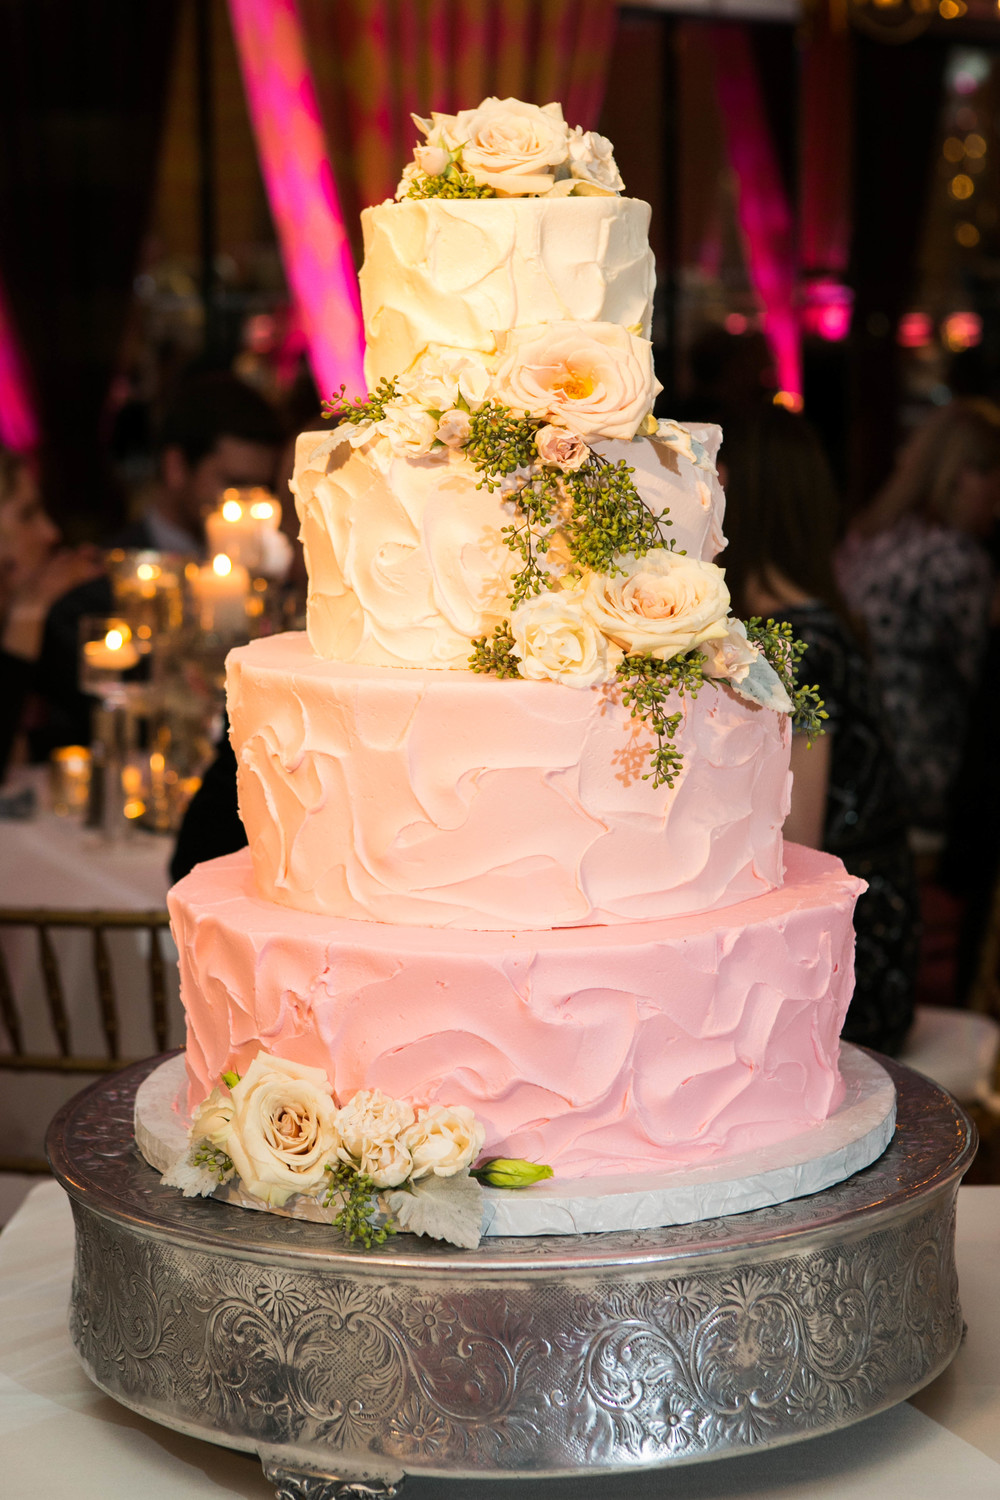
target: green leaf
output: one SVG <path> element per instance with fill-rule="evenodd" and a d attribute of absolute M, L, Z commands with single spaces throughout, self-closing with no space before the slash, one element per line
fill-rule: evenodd
<path fill-rule="evenodd" d="M 464 1248 L 475 1249 L 479 1246 L 482 1224 L 482 1190 L 478 1182 L 464 1172 L 448 1177 L 430 1176 L 413 1183 L 407 1190 L 394 1190 L 383 1195 L 386 1206 L 395 1219 L 399 1228 L 415 1234 L 448 1241 Z"/>

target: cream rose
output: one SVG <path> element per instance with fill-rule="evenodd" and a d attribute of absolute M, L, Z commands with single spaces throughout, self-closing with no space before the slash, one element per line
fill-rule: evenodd
<path fill-rule="evenodd" d="M 721 639 L 728 634 L 730 598 L 722 570 L 714 564 L 663 549 L 654 549 L 641 557 L 627 556 L 620 559 L 625 576 L 587 575 L 584 586 L 583 608 L 600 630 L 628 654 L 647 654 L 659 660 L 668 660 L 707 641 Z"/>
<path fill-rule="evenodd" d="M 430 176 L 439 176 L 445 172 L 451 161 L 451 154 L 444 146 L 424 144 L 414 147 L 414 163 L 420 173 Z"/>
<path fill-rule="evenodd" d="M 404 375 L 397 378 L 396 385 L 400 395 L 426 409 L 442 412 L 454 407 L 459 397 L 466 402 L 470 411 L 477 411 L 486 399 L 490 388 L 490 373 L 483 362 L 471 356 L 433 353 L 424 354 Z"/>
<path fill-rule="evenodd" d="M 324 1183 L 324 1164 L 336 1158 L 339 1136 L 336 1126 L 336 1109 L 324 1071 L 258 1052 L 247 1071 L 232 1090 L 233 1116 L 224 1146 L 247 1191 L 275 1207 L 281 1207 L 293 1193 L 314 1195 Z"/>
<path fill-rule="evenodd" d="M 229 1094 L 216 1087 L 196 1110 L 193 1119 L 191 1130 L 191 1140 L 195 1143 L 202 1140 L 208 1140 L 212 1146 L 226 1150 L 235 1108 L 233 1101 Z"/>
<path fill-rule="evenodd" d="M 584 132 L 581 127 L 576 127 L 569 135 L 570 175 L 579 182 L 589 184 L 609 194 L 619 194 L 625 187 L 614 158 L 612 143 L 605 137 L 593 131 Z"/>
<path fill-rule="evenodd" d="M 575 472 L 586 463 L 590 455 L 590 449 L 580 436 L 565 429 L 551 425 L 546 425 L 538 430 L 535 437 L 537 452 L 542 463 L 556 467 L 565 472 Z"/>
<path fill-rule="evenodd" d="M 432 1174 L 439 1177 L 452 1176 L 473 1163 L 482 1150 L 486 1132 L 471 1109 L 465 1106 L 433 1106 L 421 1112 L 417 1120 L 405 1132 L 403 1140 L 412 1160 L 412 1177 L 416 1180 Z"/>
<path fill-rule="evenodd" d="M 376 1089 L 359 1091 L 338 1113 L 337 1122 L 340 1138 L 339 1154 L 342 1161 L 353 1163 L 361 1171 L 370 1175 L 378 1188 L 396 1187 L 411 1174 L 411 1159 L 404 1143 L 404 1134 L 415 1118 L 414 1109 L 405 1101 L 391 1099 Z"/>
<path fill-rule="evenodd" d="M 435 434 L 439 441 L 451 448 L 461 448 L 468 440 L 470 433 L 470 418 L 468 413 L 457 407 L 443 412 Z"/>
<path fill-rule="evenodd" d="M 635 435 L 661 387 L 654 377 L 651 344 L 614 323 L 564 321 L 510 332 L 506 337 L 501 359 L 493 380 L 494 395 L 517 415 L 527 412 L 586 438 L 631 438 Z"/>
<path fill-rule="evenodd" d="M 375 424 L 375 430 L 386 438 L 394 454 L 401 457 L 414 458 L 425 456 L 430 452 L 436 436 L 437 420 L 421 406 L 407 400 L 395 400 L 385 403 L 385 417 Z"/>
<path fill-rule="evenodd" d="M 460 112 L 446 128 L 444 135 L 453 134 L 462 147 L 461 168 L 473 176 L 477 183 L 491 186 L 499 196 L 523 196 L 544 194 L 554 185 L 557 168 L 565 165 L 569 153 L 568 130 L 558 103 L 540 107 L 510 98 L 503 101 L 491 96 L 476 109 Z"/>
<path fill-rule="evenodd" d="M 622 655 L 586 611 L 583 591 L 578 588 L 539 593 L 523 601 L 511 614 L 510 623 L 522 677 L 535 680 L 551 680 L 573 687 L 587 687 L 610 680 Z"/>
<path fill-rule="evenodd" d="M 733 683 L 743 682 L 759 655 L 759 649 L 748 641 L 745 625 L 739 619 L 727 620 L 728 630 L 724 637 L 703 642 L 700 649 L 704 658 L 704 670 L 706 677 L 723 678 Z"/>

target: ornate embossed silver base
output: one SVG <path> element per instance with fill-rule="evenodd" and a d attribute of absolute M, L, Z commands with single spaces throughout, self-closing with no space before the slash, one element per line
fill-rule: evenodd
<path fill-rule="evenodd" d="M 698 1461 L 792 1441 L 840 1428 L 902 1400 L 946 1367 L 963 1331 L 953 1256 L 955 1195 L 975 1147 L 973 1128 L 948 1095 L 919 1075 L 887 1063 L 897 1088 L 899 1131 L 883 1157 L 848 1181 L 814 1196 L 740 1215 L 665 1229 L 592 1235 L 487 1240 L 473 1253 L 403 1236 L 373 1254 L 332 1244 L 326 1227 L 179 1197 L 141 1158 L 131 1140 L 135 1092 L 157 1059 L 96 1084 L 65 1107 L 50 1127 L 49 1148 L 54 1169 L 72 1198 L 78 1234 L 70 1330 L 88 1374 L 107 1393 L 155 1421 L 217 1443 L 257 1452 L 283 1500 L 392 1496 L 408 1473 L 476 1478 L 606 1473 Z"/>

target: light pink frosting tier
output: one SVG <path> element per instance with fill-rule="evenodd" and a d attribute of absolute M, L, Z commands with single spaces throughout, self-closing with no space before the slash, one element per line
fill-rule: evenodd
<path fill-rule="evenodd" d="M 706 684 L 696 700 L 677 701 L 685 716 L 678 738 L 684 766 L 673 789 L 642 779 L 649 768 L 650 733 L 605 690 L 450 672 L 374 668 L 317 659 L 303 634 L 264 638 L 230 653 L 227 686 L 232 739 L 238 764 L 240 810 L 249 838 L 259 894 L 287 908 L 367 921 L 491 930 L 630 923 L 713 909 L 766 893 L 782 880 L 782 824 L 788 807 L 790 731 L 788 717 L 747 704 L 726 689 Z"/>
<path fill-rule="evenodd" d="M 340 1102 L 366 1087 L 414 1102 L 470 1105 L 486 1127 L 486 1152 L 550 1162 L 562 1177 L 649 1170 L 765 1146 L 824 1119 L 841 1101 L 838 1036 L 853 986 L 853 907 L 863 886 L 833 857 L 789 845 L 785 885 L 717 913 L 638 924 L 532 933 L 448 931 L 341 921 L 278 908 L 257 894 L 247 851 L 198 866 L 169 895 L 188 1022 L 187 1062 L 192 1107 L 204 1098 L 226 1068 L 245 1069 L 258 1049 L 325 1068 Z"/>

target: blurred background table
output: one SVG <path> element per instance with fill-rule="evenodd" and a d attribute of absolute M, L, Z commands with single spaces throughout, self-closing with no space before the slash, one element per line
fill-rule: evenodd
<path fill-rule="evenodd" d="M 73 819 L 57 816 L 45 807 L 45 771 L 19 773 L 14 785 L 35 786 L 39 809 L 32 819 L 0 823 L 3 857 L 0 863 L 0 907 L 135 912 L 165 908 L 172 839 L 129 827 L 123 840 L 111 844 Z M 0 1076 L 0 1150 L 4 1155 L 41 1157 L 48 1122 L 64 1101 L 93 1079 L 89 1073 L 48 1074 L 3 1072 Z M 120 1050 L 123 1057 L 143 1057 L 160 1050 L 151 1028 L 148 989 L 149 935 L 143 930 L 107 932 L 107 946 L 120 1013 Z M 88 1057 L 105 1055 L 106 1045 L 101 1027 L 90 930 L 53 931 L 52 939 L 59 963 L 73 1053 Z M 24 1023 L 24 1040 L 28 1051 L 58 1051 L 48 1015 L 36 932 L 17 928 L 0 932 L 0 944 Z M 179 1000 L 175 948 L 167 933 L 161 942 L 165 973 L 169 1046 L 183 1041 L 184 1023 Z M 13 1173 L 0 1173 L 0 1225 L 9 1217 L 29 1182 Z"/>
<path fill-rule="evenodd" d="M 759 1454 L 687 1467 L 588 1479 L 485 1481 L 409 1478 L 401 1492 L 405 1500 L 627 1500 L 767 1500 L 940 1500 L 940 1496 L 1000 1496 L 1000 1375 L 994 1353 L 1000 1340 L 996 1247 L 1000 1239 L 1000 1187 L 962 1187 L 958 1200 L 957 1252 L 962 1301 L 970 1329 L 951 1367 L 910 1401 L 843 1432 Z M 151 1500 L 274 1500 L 255 1458 L 181 1436 L 124 1409 L 91 1385 L 77 1361 L 66 1327 L 74 1239 L 69 1204 L 56 1182 L 38 1187 L 0 1238 L 0 1466 L 11 1494 L 45 1493 L 50 1500 L 128 1500 L 139 1493 Z"/>

